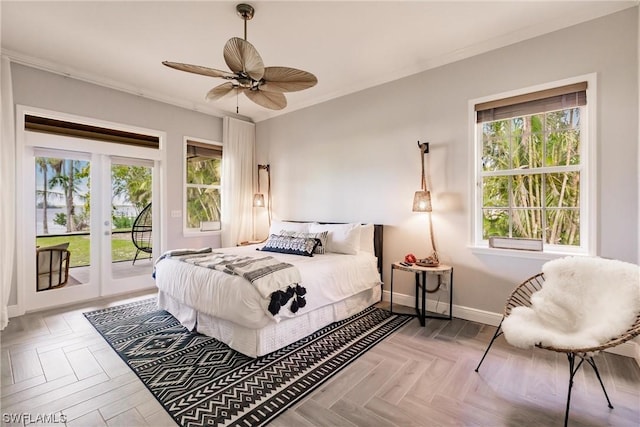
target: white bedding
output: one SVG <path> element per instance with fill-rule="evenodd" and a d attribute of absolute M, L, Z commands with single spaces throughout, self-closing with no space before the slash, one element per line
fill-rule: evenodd
<path fill-rule="evenodd" d="M 259 245 L 250 245 L 241 247 L 217 249 L 214 252 L 232 253 L 256 257 L 267 255 L 298 266 L 302 280 L 301 285 L 307 289 L 306 299 L 307 304 L 294 315 L 284 306 L 276 316 L 272 316 L 267 309 L 269 300 L 263 299 L 253 286 L 244 278 L 170 259 L 162 259 L 156 266 L 156 284 L 159 289 L 177 301 L 205 314 L 230 321 L 247 328 L 258 329 L 290 317 L 295 317 L 344 299 L 353 295 L 380 285 L 380 278 L 377 268 L 377 258 L 368 252 L 360 252 L 355 255 L 327 253 L 311 257 L 256 251 Z"/>
<path fill-rule="evenodd" d="M 195 329 L 201 334 L 218 339 L 233 349 L 250 357 L 257 357 L 268 354 L 296 341 L 330 324 L 347 318 L 356 314 L 379 301 L 381 297 L 381 289 L 379 285 L 347 298 L 339 302 L 316 309 L 279 322 L 269 322 L 265 327 L 258 329 L 243 327 L 231 321 L 222 319 L 199 312 L 176 301 L 161 291 L 158 292 L 158 303 L 160 308 L 168 311 L 188 329 Z"/>

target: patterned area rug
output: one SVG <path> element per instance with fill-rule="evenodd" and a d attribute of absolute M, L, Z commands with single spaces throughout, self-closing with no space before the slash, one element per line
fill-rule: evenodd
<path fill-rule="evenodd" d="M 215 339 L 187 331 L 170 313 L 158 309 L 155 298 L 85 313 L 86 317 L 137 375 L 180 426 L 203 426 L 232 425 L 253 426 L 266 424 L 356 359 L 377 343 L 409 321 L 411 317 L 394 314 L 372 307 L 348 319 L 332 324 L 297 342 L 265 356 L 253 359 L 237 352 Z"/>

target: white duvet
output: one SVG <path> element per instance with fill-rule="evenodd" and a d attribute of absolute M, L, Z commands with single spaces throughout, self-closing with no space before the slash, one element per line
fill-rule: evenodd
<path fill-rule="evenodd" d="M 232 248 L 215 249 L 214 252 L 231 253 L 257 257 L 268 255 L 295 265 L 299 269 L 302 280 L 301 285 L 306 288 L 306 306 L 294 314 L 289 311 L 288 306 L 283 307 L 275 317 L 268 312 L 268 300 L 261 297 L 251 283 L 241 277 L 171 259 L 164 259 L 156 264 L 156 284 L 158 288 L 180 302 L 206 314 L 228 320 L 248 328 L 260 329 L 271 322 L 306 313 L 379 285 L 380 281 L 376 257 L 366 252 L 361 252 L 356 255 L 347 255 L 334 253 L 316 254 L 312 257 L 255 251 L 259 244 Z"/>

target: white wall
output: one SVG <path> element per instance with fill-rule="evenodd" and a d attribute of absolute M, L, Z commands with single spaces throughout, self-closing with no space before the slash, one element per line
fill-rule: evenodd
<path fill-rule="evenodd" d="M 167 241 L 167 249 L 185 247 L 219 246 L 219 236 L 212 236 L 187 238 L 183 237 L 182 218 L 172 218 L 170 214 L 172 210 L 182 211 L 183 187 L 183 138 L 186 136 L 222 142 L 222 119 L 114 90 L 17 64 L 12 64 L 12 73 L 14 96 L 14 103 L 123 124 L 163 131 L 167 133 L 167 173 L 166 192 L 161 196 L 164 200 L 164 214 L 168 226 L 164 231 Z M 16 283 L 13 285 L 9 305 L 16 305 Z"/>
<path fill-rule="evenodd" d="M 433 220 L 441 260 L 454 266 L 454 304 L 482 311 L 501 312 L 507 295 L 517 283 L 538 272 L 544 260 L 473 254 L 469 247 L 470 138 L 468 134 L 468 100 L 594 72 L 598 74 L 597 162 L 599 202 L 598 255 L 634 262 L 638 259 L 638 10 L 633 8 L 599 19 L 480 55 L 266 121 L 257 123 L 257 162 L 272 164 L 273 217 L 281 219 L 338 221 L 363 221 L 385 224 L 385 290 L 389 282 L 389 262 L 400 259 L 408 252 L 424 255 L 430 253 L 426 217 L 411 212 L 413 192 L 420 188 L 420 156 L 416 141 L 431 141 L 431 189 L 435 194 Z M 411 278 L 398 275 L 394 284 L 400 293 L 413 295 Z"/>
<path fill-rule="evenodd" d="M 634 262 L 640 259 L 638 220 L 638 158 L 638 9 L 632 9 L 435 69 L 257 124 L 257 161 L 272 165 L 272 183 L 275 218 L 286 219 L 341 221 L 367 221 L 385 224 L 385 283 L 389 283 L 389 262 L 402 258 L 407 251 L 425 256 L 430 250 L 425 216 L 411 212 L 412 193 L 419 188 L 420 160 L 416 141 L 431 141 L 431 185 L 435 198 L 434 227 L 442 260 L 455 266 L 455 305 L 499 313 L 509 291 L 519 281 L 539 271 L 542 260 L 475 254 L 468 249 L 469 231 L 470 148 L 467 118 L 467 101 L 471 99 L 592 72 L 598 72 L 598 127 L 599 255 Z M 182 209 L 181 149 L 183 135 L 218 141 L 223 137 L 221 119 L 16 64 L 12 65 L 15 103 L 168 132 L 168 179 L 165 197 L 169 247 L 217 245 L 217 239 L 184 239 L 180 219 L 170 218 L 169 211 Z M 397 292 L 413 294 L 408 277 L 397 276 Z M 16 303 L 14 291 L 9 304 Z"/>

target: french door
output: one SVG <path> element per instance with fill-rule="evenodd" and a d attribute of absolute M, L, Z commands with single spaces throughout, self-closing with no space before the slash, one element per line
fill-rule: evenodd
<path fill-rule="evenodd" d="M 70 137 L 25 131 L 26 142 L 23 168 L 22 209 L 24 216 L 18 238 L 22 246 L 20 261 L 22 265 L 18 288 L 22 291 L 25 311 L 33 310 L 154 287 L 152 273 L 154 254 L 159 251 L 159 228 L 151 225 L 159 223 L 159 160 L 154 158 L 156 154 L 110 144 Z M 139 213 L 150 203 L 152 215 L 147 238 L 149 243 L 140 251 L 132 238 L 132 227 Z M 44 249 L 61 246 L 69 251 L 68 267 L 57 268 L 58 259 L 51 260 L 50 251 Z M 55 270 L 52 278 L 49 270 Z"/>

